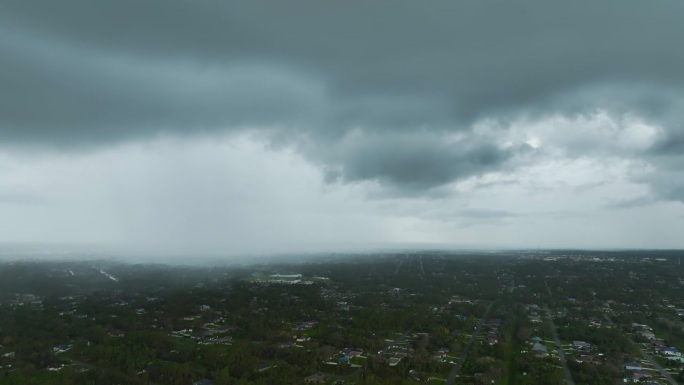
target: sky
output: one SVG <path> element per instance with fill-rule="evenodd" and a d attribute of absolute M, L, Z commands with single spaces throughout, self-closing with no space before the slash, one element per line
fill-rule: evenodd
<path fill-rule="evenodd" d="M 239 255 L 384 247 L 517 248 L 684 248 L 684 48 L 684 1 L 548 1 L 337 1 L 315 0 L 264 1 L 172 0 L 64 1 L 7 0 L 0 5 L 0 244 L 108 245 L 138 252 L 184 255 Z"/>

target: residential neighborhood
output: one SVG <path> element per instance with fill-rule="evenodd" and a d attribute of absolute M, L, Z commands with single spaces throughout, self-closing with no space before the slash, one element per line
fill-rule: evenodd
<path fill-rule="evenodd" d="M 130 265 L 108 261 L 16 262 L 0 264 L 0 383 L 7 384 L 292 384 L 565 384 L 678 384 L 684 377 L 683 285 L 678 256 L 654 252 L 650 254 L 582 252 L 520 252 L 483 255 L 429 252 L 338 256 L 321 259 L 253 265 L 200 267 L 163 265 Z"/>

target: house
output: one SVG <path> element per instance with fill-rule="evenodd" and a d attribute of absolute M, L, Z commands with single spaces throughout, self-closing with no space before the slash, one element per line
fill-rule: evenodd
<path fill-rule="evenodd" d="M 675 347 L 669 347 L 662 350 L 662 354 L 670 356 L 679 356 L 681 355 L 677 350 Z"/>
<path fill-rule="evenodd" d="M 653 329 L 647 325 L 644 324 L 632 323 L 632 329 L 636 331 L 643 330 L 647 330 L 651 331 Z"/>
<path fill-rule="evenodd" d="M 420 371 L 414 370 L 413 369 L 409 371 L 409 374 L 410 378 L 416 381 L 420 381 L 422 380 Z"/>
<path fill-rule="evenodd" d="M 626 364 L 625 364 L 624 368 L 629 371 L 641 371 L 642 369 L 642 367 L 638 364 L 634 362 L 630 362 Z"/>
<path fill-rule="evenodd" d="M 67 351 L 71 349 L 71 345 L 69 344 L 62 344 L 58 345 L 53 348 L 53 352 L 57 354 L 66 352 Z"/>
<path fill-rule="evenodd" d="M 533 354 L 539 357 L 543 357 L 548 356 L 548 352 L 546 347 L 540 343 L 538 342 L 537 342 L 533 344 L 532 350 Z"/>
<path fill-rule="evenodd" d="M 309 329 L 315 326 L 316 326 L 317 322 L 315 321 L 304 321 L 306 322 L 301 322 L 297 325 L 295 329 L 298 330 L 304 330 Z"/>
<path fill-rule="evenodd" d="M 598 318 L 594 317 L 590 317 L 588 320 L 589 326 L 594 327 L 601 327 L 602 325 L 602 321 Z"/>
<path fill-rule="evenodd" d="M 655 334 L 652 332 L 648 330 L 640 330 L 637 334 L 641 335 L 640 336 L 645 338 L 651 340 L 655 339 Z"/>
<path fill-rule="evenodd" d="M 633 371 L 632 374 L 632 381 L 637 382 L 650 379 L 653 378 L 651 374 L 645 371 L 641 370 L 642 371 Z"/>
<path fill-rule="evenodd" d="M 441 361 L 445 359 L 447 352 L 448 354 L 448 349 L 444 348 L 443 348 L 439 350 L 433 355 L 433 359 L 437 361 Z"/>
<path fill-rule="evenodd" d="M 589 349 L 591 348 L 591 344 L 588 343 L 583 341 L 573 341 L 573 343 L 572 343 L 575 348 L 581 350 L 585 349 Z"/>
<path fill-rule="evenodd" d="M 345 349 L 343 353 L 344 355 L 350 359 L 355 357 L 359 357 L 361 356 L 363 352 L 360 350 L 356 349 Z"/>
<path fill-rule="evenodd" d="M 580 363 L 585 362 L 593 362 L 594 358 L 592 354 L 581 354 L 578 359 L 577 357 L 575 360 Z"/>

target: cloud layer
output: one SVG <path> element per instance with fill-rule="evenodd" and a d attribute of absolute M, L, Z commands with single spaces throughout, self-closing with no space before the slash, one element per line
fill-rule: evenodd
<path fill-rule="evenodd" d="M 97 153 L 132 144 L 167 140 L 229 140 L 247 137 L 266 146 L 274 153 L 291 150 L 322 174 L 321 180 L 332 188 L 364 188 L 366 198 L 416 203 L 458 196 L 464 200 L 448 214 L 474 223 L 483 220 L 518 220 L 533 211 L 528 202 L 508 207 L 469 207 L 466 198 L 497 186 L 499 192 L 515 187 L 555 192 L 564 183 L 578 194 L 595 193 L 616 181 L 635 187 L 627 192 L 605 191 L 604 207 L 619 211 L 660 202 L 684 202 L 684 55 L 678 36 L 684 36 L 684 3 L 669 1 L 576 1 L 561 3 L 533 0 L 520 3 L 439 1 L 428 4 L 406 0 L 393 2 L 245 1 L 124 0 L 106 3 L 78 0 L 52 2 L 8 1 L 0 9 L 0 151 L 51 154 Z M 34 195 L 24 195 L 9 183 L 0 187 L 0 204 L 43 205 Z M 575 173 L 541 171 L 550 165 L 578 167 Z M 527 177 L 543 173 L 548 179 L 531 181 Z"/>

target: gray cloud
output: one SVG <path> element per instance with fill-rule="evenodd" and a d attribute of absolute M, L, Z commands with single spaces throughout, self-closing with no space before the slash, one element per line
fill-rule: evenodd
<path fill-rule="evenodd" d="M 652 204 L 656 202 L 655 197 L 648 195 L 646 196 L 640 196 L 635 198 L 623 200 L 608 204 L 607 207 L 611 209 L 628 209 L 640 207 L 645 206 Z"/>
<path fill-rule="evenodd" d="M 666 134 L 651 147 L 650 155 L 662 157 L 673 156 L 679 156 L 684 154 L 684 126 L 675 128 L 671 131 L 664 133 Z"/>
<path fill-rule="evenodd" d="M 43 197 L 38 196 L 30 194 L 4 193 L 0 193 L 0 204 L 21 205 L 39 205 L 48 203 L 48 201 Z"/>
<path fill-rule="evenodd" d="M 653 191 L 655 198 L 666 200 L 678 201 L 684 203 L 684 173 L 680 167 L 678 170 L 673 170 L 665 168 L 660 168 L 654 175 L 650 176 L 647 180 Z M 684 162 L 680 162 L 680 165 L 684 166 Z"/>
<path fill-rule="evenodd" d="M 456 211 L 449 220 L 455 220 L 460 227 L 467 228 L 482 225 L 490 225 L 494 223 L 502 224 L 506 221 L 520 217 L 520 215 L 506 210 L 502 210 L 475 208 L 467 208 Z"/>
<path fill-rule="evenodd" d="M 457 212 L 460 217 L 480 219 L 501 219 L 518 217 L 519 214 L 504 210 L 482 209 L 464 209 Z"/>
<path fill-rule="evenodd" d="M 677 2 L 610 1 L 553 3 L 539 0 L 513 3 L 443 1 L 427 5 L 409 0 L 387 4 L 350 1 L 335 3 L 305 0 L 282 2 L 252 1 L 237 2 L 172 0 L 140 2 L 127 0 L 105 3 L 75 0 L 48 3 L 28 0 L 5 2 L 0 13 L 0 85 L 0 141 L 6 145 L 82 148 L 167 135 L 206 135 L 259 128 L 273 144 L 292 145 L 314 163 L 327 170 L 328 179 L 346 182 L 374 181 L 404 194 L 434 189 L 459 179 L 505 168 L 530 149 L 520 143 L 502 144 L 494 138 L 482 138 L 473 127 L 480 121 L 494 120 L 506 131 L 507 122 L 522 116 L 530 118 L 559 114 L 570 116 L 603 109 L 615 114 L 635 114 L 664 128 L 664 137 L 645 154 L 633 153 L 668 171 L 671 164 L 681 166 L 682 132 L 680 109 L 684 92 L 684 54 L 676 37 L 684 35 L 684 4 Z M 654 179 L 653 186 L 669 199 L 682 199 L 680 186 L 662 185 Z M 579 155 L 600 144 L 578 142 L 571 151 Z M 665 153 L 678 160 L 659 161 Z M 452 135 L 463 135 L 465 139 L 448 141 Z"/>
<path fill-rule="evenodd" d="M 398 134 L 387 136 L 360 134 L 352 135 L 332 150 L 324 148 L 305 149 L 310 157 L 321 160 L 327 167 L 327 180 L 341 180 L 345 182 L 355 182 L 373 179 L 387 186 L 402 189 L 406 194 L 415 191 L 422 192 L 442 186 L 455 180 L 499 169 L 519 153 L 525 152 L 528 148 L 524 145 L 516 147 L 502 147 L 483 138 L 470 135 L 467 140 L 449 140 L 440 135 L 422 131 L 409 134 Z"/>

